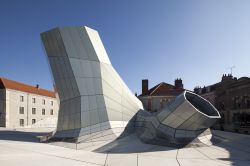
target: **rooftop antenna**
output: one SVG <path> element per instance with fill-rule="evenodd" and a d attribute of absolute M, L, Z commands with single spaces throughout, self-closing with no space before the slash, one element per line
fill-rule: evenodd
<path fill-rule="evenodd" d="M 227 68 L 230 69 L 230 73 L 232 76 L 232 72 L 235 67 L 236 66 L 232 66 Z"/>

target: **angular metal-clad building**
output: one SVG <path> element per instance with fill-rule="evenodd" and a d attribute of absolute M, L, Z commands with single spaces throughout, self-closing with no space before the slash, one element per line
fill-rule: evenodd
<path fill-rule="evenodd" d="M 213 125 L 220 116 L 219 112 L 216 109 L 213 105 L 203 98 L 194 93 L 187 91 L 185 91 L 177 97 L 175 99 L 170 105 L 158 112 L 152 114 L 145 111 L 140 111 L 137 116 L 137 132 L 139 136 L 144 142 L 171 146 L 175 146 L 179 147 L 184 146 L 194 141 L 199 142 L 199 136 L 203 139 L 204 137 L 209 141 L 211 137 L 211 133 L 208 128 Z"/>
<path fill-rule="evenodd" d="M 72 140 L 75 142 L 94 142 L 104 140 L 112 140 L 125 131 L 125 127 L 127 131 L 133 130 L 134 126 L 133 118 L 138 111 L 143 108 L 141 103 L 130 91 L 117 72 L 113 68 L 97 31 L 84 26 L 80 27 L 72 27 L 56 28 L 48 31 L 41 34 L 42 41 L 47 55 L 53 77 L 54 83 L 60 102 L 60 108 L 56 133 L 53 136 L 54 139 Z"/>
<path fill-rule="evenodd" d="M 220 116 L 217 110 L 207 101 L 201 97 L 191 92 L 186 91 L 179 95 L 172 104 L 160 111 L 155 113 L 151 113 L 144 110 L 142 104 L 138 98 L 131 93 L 129 89 L 112 66 L 97 31 L 84 26 L 80 27 L 72 27 L 56 28 L 48 31 L 41 34 L 42 41 L 47 55 L 53 77 L 55 88 L 58 93 L 57 97 L 60 102 L 59 115 L 58 120 L 57 129 L 52 138 L 54 140 L 59 140 L 68 141 L 83 145 L 93 145 L 99 142 L 111 141 L 120 136 L 132 132 L 136 131 L 141 140 L 145 142 L 154 144 L 183 146 L 202 136 L 210 139 L 210 133 L 208 129 Z"/>

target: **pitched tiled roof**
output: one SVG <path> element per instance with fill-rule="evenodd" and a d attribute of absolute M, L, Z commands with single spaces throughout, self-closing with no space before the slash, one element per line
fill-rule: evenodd
<path fill-rule="evenodd" d="M 150 95 L 154 90 L 155 92 L 155 88 L 156 89 L 159 87 L 161 83 L 159 84 L 158 84 L 150 89 L 148 90 L 147 95 Z"/>
<path fill-rule="evenodd" d="M 160 82 L 162 83 L 158 84 L 152 88 L 148 90 L 148 93 L 144 95 L 147 96 L 162 96 L 169 95 L 174 96 L 178 95 L 184 91 L 186 89 L 181 88 L 177 88 L 173 85 L 163 82 Z M 145 96 L 143 95 L 138 95 L 141 96 Z"/>
<path fill-rule="evenodd" d="M 0 77 L 0 89 L 11 89 L 24 92 L 35 94 L 43 96 L 47 96 L 50 97 L 55 98 L 55 92 L 44 89 L 38 88 L 37 87 L 25 84 L 11 80 L 9 80 L 5 78 Z"/>

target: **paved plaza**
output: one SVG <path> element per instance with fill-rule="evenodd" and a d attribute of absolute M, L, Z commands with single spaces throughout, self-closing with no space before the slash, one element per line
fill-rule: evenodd
<path fill-rule="evenodd" d="M 77 150 L 49 144 L 45 143 L 39 143 L 36 137 L 38 135 L 42 135 L 42 133 L 35 133 L 18 131 L 0 130 L 0 160 L 1 166 L 18 166 L 22 165 L 29 166 L 59 166 L 92 166 L 96 165 L 123 166 L 150 166 L 154 165 L 161 166 L 190 166 L 188 165 L 197 166 L 221 166 L 225 165 L 242 166 L 250 166 L 250 136 L 240 134 L 218 131 L 213 131 L 213 145 L 201 147 L 190 147 L 178 149 L 146 144 L 142 143 L 135 135 L 132 135 L 116 141 L 100 148 L 95 149 L 93 145 L 91 149 Z"/>

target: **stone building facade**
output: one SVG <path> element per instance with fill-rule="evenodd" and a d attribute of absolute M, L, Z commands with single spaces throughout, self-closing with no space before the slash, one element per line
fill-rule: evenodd
<path fill-rule="evenodd" d="M 163 82 L 160 83 L 150 89 L 148 87 L 148 80 L 146 79 L 144 80 L 142 80 L 142 92 L 138 97 L 141 101 L 142 102 L 145 109 L 151 112 L 156 112 L 162 109 L 175 99 L 175 97 L 182 93 L 185 89 L 183 88 L 183 84 L 181 79 L 177 79 L 175 80 L 175 84 L 173 85 Z"/>
<path fill-rule="evenodd" d="M 250 78 L 246 77 L 242 77 L 238 79 L 230 74 L 226 75 L 223 75 L 221 81 L 213 85 L 201 88 L 194 88 L 194 92 L 200 95 L 210 101 L 219 111 L 222 117 L 215 127 L 217 127 L 223 130 L 233 131 L 243 133 L 250 133 Z"/>
<path fill-rule="evenodd" d="M 58 103 L 56 99 L 54 91 L 49 91 L 41 88 L 37 85 L 38 86 L 32 86 L 28 85 L 18 82 L 6 79 L 7 78 L 0 78 L 0 127 L 13 128 L 21 128 L 41 123 L 41 121 L 46 122 L 43 127 L 54 127 L 57 120 L 58 112 Z"/>

